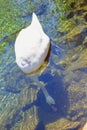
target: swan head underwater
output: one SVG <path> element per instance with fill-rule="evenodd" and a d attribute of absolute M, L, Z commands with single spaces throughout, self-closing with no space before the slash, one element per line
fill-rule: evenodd
<path fill-rule="evenodd" d="M 16 62 L 19 67 L 24 73 L 28 74 L 33 72 L 39 69 L 45 60 L 48 54 L 50 47 L 50 41 L 49 37 L 45 34 L 39 21 L 35 13 L 33 13 L 32 17 L 32 21 L 30 25 L 24 29 L 22 29 L 19 33 L 17 39 L 16 37 L 15 48 Z"/>
<path fill-rule="evenodd" d="M 32 18 L 31 24 L 27 27 L 24 29 L 22 29 L 19 33 L 17 38 L 15 42 L 15 48 L 16 62 L 19 67 L 24 73 L 28 74 L 32 73 L 36 71 L 41 67 L 44 62 L 44 61 L 48 61 L 50 54 L 51 46 L 50 39 L 45 33 L 43 30 L 41 25 L 35 13 L 33 13 Z M 43 83 L 42 83 L 38 80 L 38 76 L 34 77 L 34 79 L 38 84 L 41 88 L 46 98 L 47 103 L 50 105 L 55 104 L 55 102 L 53 98 L 49 95 L 45 87 L 43 87 Z"/>

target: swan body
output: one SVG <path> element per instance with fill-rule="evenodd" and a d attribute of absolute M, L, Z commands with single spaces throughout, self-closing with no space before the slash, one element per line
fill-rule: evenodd
<path fill-rule="evenodd" d="M 45 34 L 37 17 L 35 13 L 33 13 L 32 17 L 32 21 L 30 25 L 24 29 L 22 29 L 19 33 L 17 38 L 15 42 L 15 48 L 16 62 L 20 69 L 25 73 L 31 73 L 39 69 L 42 64 L 46 58 L 47 55 L 49 51 L 50 45 L 50 41 L 49 37 Z M 46 98 L 47 103 L 50 104 L 55 104 L 55 103 L 54 99 L 50 96 L 45 88 L 43 89 L 42 85 L 39 81 L 37 77 L 37 75 L 35 79 L 36 81 L 40 86 Z"/>
<path fill-rule="evenodd" d="M 21 30 L 22 31 L 20 31 L 15 43 L 15 50 L 16 58 L 16 62 L 20 69 L 25 73 L 31 73 L 37 70 L 41 66 L 45 59 L 48 53 L 49 48 L 50 44 L 50 40 L 48 36 L 45 34 L 37 17 L 35 14 L 36 13 L 33 13 L 32 20 L 31 24 L 26 28 Z"/>

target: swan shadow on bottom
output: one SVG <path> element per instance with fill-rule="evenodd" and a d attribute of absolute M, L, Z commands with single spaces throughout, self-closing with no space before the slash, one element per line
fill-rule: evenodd
<path fill-rule="evenodd" d="M 66 116 L 68 107 L 69 107 L 68 96 L 66 95 L 68 95 L 66 90 L 62 82 L 62 77 L 59 77 L 57 73 L 50 82 L 50 80 L 46 86 L 45 86 L 50 95 L 54 98 L 56 104 L 55 106 L 51 106 L 47 103 L 44 95 L 42 91 L 43 90 L 39 90 L 39 92 L 37 94 L 37 99 L 31 103 L 25 105 L 24 107 L 17 111 L 16 112 L 13 116 L 13 117 L 10 124 L 6 124 L 5 127 L 6 130 L 11 130 L 11 128 L 13 128 L 17 122 L 21 122 L 23 119 L 22 114 L 21 116 L 21 112 L 25 112 L 30 109 L 30 108 L 34 106 L 38 107 L 37 112 L 37 113 L 39 120 L 38 125 L 35 127 L 37 128 L 37 126 L 39 127 L 40 127 L 44 128 L 46 124 L 53 122 L 57 120 L 61 117 L 64 116 L 62 117 Z M 54 109 L 57 108 L 57 111 Z M 41 77 L 42 79 L 43 81 L 43 77 Z M 37 130 L 39 129 L 35 129 L 36 130 Z M 44 130 L 46 129 L 41 129 Z"/>
<path fill-rule="evenodd" d="M 40 90 L 37 95 L 37 99 L 31 103 L 25 105 L 22 109 L 23 113 L 24 112 L 28 110 L 32 107 L 34 106 L 38 107 L 42 106 L 43 102 L 45 105 L 45 107 L 47 111 L 50 111 L 57 112 L 57 108 L 56 104 L 52 104 L 50 105 L 47 103 L 43 93 L 42 90 Z"/>

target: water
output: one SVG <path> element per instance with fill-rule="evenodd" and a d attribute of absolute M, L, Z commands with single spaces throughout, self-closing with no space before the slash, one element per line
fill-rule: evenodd
<path fill-rule="evenodd" d="M 6 6 L 7 2 L 5 4 L 2 0 L 0 4 L 7 7 L 7 12 L 12 12 L 6 21 L 8 21 L 8 25 L 3 23 L 2 33 L 0 43 L 2 49 L 0 51 L 0 126 L 1 130 L 33 130 L 39 121 L 42 121 L 47 128 L 47 130 L 55 129 L 64 130 L 78 128 L 86 122 L 87 118 L 87 106 L 86 102 L 87 96 L 87 83 L 86 51 L 87 53 L 86 47 L 84 50 L 84 46 L 80 44 L 79 40 L 79 36 L 83 35 L 82 41 L 86 46 L 86 40 L 84 41 L 87 32 L 82 31 L 81 34 L 77 35 L 77 32 L 71 33 L 71 28 L 69 25 L 68 33 L 65 29 L 66 25 L 63 24 L 64 21 L 61 21 L 61 25 L 64 25 L 64 29 L 62 26 L 58 27 L 58 21 L 61 17 L 60 13 L 55 8 L 55 3 L 52 1 L 32 1 L 29 6 L 29 1 L 22 0 L 24 1 L 17 0 L 19 1 L 15 1 L 8 2 L 13 6 Z M 50 60 L 49 64 L 46 69 L 41 76 L 38 77 L 41 81 L 45 83 L 45 87 L 53 98 L 55 99 L 58 110 L 55 114 L 46 102 L 45 98 L 41 90 L 38 89 L 38 84 L 35 83 L 30 75 L 26 75 L 20 71 L 15 62 L 14 44 L 18 32 L 22 28 L 28 25 L 31 21 L 31 17 L 32 11 L 36 13 L 44 29 L 47 34 L 52 40 L 52 48 Z M 13 18 L 12 17 L 13 12 L 14 20 L 12 18 L 12 23 L 9 23 L 9 17 Z M 78 28 L 83 27 L 82 26 L 83 21 L 80 20 L 79 26 Z M 23 111 L 24 106 L 27 108 Z M 75 37 L 72 35 L 76 33 Z M 82 28 L 86 28 L 86 24 L 84 27 Z M 28 104 L 28 108 L 25 106 Z M 72 24 L 74 22 L 71 22 L 71 26 Z M 70 38 L 69 36 L 70 33 Z"/>

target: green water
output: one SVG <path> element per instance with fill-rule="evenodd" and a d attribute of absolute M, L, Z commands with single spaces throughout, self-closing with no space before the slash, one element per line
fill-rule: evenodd
<path fill-rule="evenodd" d="M 10 1 L 6 0 L 7 1 L 0 0 L 0 26 L 1 30 L 0 39 L 0 130 L 33 130 L 38 122 L 42 120 L 48 130 L 53 130 L 55 127 L 55 130 L 68 130 L 72 128 L 77 128 L 77 130 L 86 122 L 87 118 L 87 48 L 86 50 L 87 44 L 87 17 L 86 19 L 87 13 L 87 8 L 85 3 L 86 1 L 81 0 L 80 2 L 74 0 L 71 2 L 63 0 L 62 4 L 60 0 L 55 0 L 54 2 L 51 0 L 48 1 L 38 0 L 38 2 L 35 0 L 31 1 L 23 0 L 14 0 Z M 50 62 L 48 66 L 45 71 L 39 78 L 41 80 L 45 83 L 46 87 L 49 92 L 54 98 L 56 102 L 58 108 L 58 112 L 54 113 L 48 108 L 46 102 L 45 104 L 43 96 L 38 96 L 41 101 L 41 106 L 37 107 L 35 106 L 31 108 L 25 112 L 22 111 L 22 109 L 25 105 L 33 102 L 37 97 L 39 91 L 38 84 L 35 83 L 30 75 L 24 75 L 17 66 L 15 62 L 14 44 L 18 33 L 21 29 L 29 25 L 31 21 L 31 17 L 32 12 L 36 13 L 44 29 L 44 30 L 53 41 L 53 43 L 51 55 Z"/>

